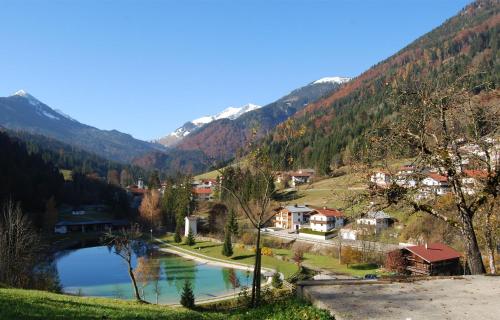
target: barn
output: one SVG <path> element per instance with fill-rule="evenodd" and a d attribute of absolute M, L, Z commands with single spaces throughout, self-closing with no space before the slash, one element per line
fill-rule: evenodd
<path fill-rule="evenodd" d="M 406 270 L 413 275 L 456 275 L 461 273 L 461 265 L 460 260 L 461 254 L 452 248 L 442 243 L 432 243 L 434 244 L 429 244 L 413 246 L 409 246 L 402 249 L 402 254 L 405 260 Z"/>

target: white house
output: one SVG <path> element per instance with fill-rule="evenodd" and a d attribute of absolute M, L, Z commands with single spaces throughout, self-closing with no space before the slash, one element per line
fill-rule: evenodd
<path fill-rule="evenodd" d="M 388 172 L 382 171 L 375 171 L 370 177 L 370 181 L 379 187 L 384 188 L 388 187 L 391 183 L 392 181 L 391 176 Z"/>
<path fill-rule="evenodd" d="M 297 230 L 309 223 L 310 214 L 314 210 L 305 205 L 290 205 L 280 209 L 277 213 L 274 220 L 275 227 L 280 228 L 293 230 Z"/>
<path fill-rule="evenodd" d="M 375 232 L 378 232 L 389 227 L 393 222 L 393 218 L 384 212 L 382 211 L 369 211 L 364 217 L 356 219 L 356 224 L 361 225 L 375 226 Z"/>
<path fill-rule="evenodd" d="M 422 186 L 422 191 L 425 193 L 429 193 L 437 195 L 443 195 L 449 192 L 449 186 L 447 177 L 439 174 L 431 172 L 426 175 L 428 176 L 421 181 Z"/>
<path fill-rule="evenodd" d="M 321 232 L 327 232 L 332 230 L 336 228 L 341 228 L 344 224 L 344 215 L 342 212 L 335 209 L 330 209 L 325 207 L 321 209 L 316 209 L 311 213 L 310 222 L 310 226 L 311 230 Z"/>
<path fill-rule="evenodd" d="M 461 180 L 462 184 L 462 189 L 466 194 L 471 195 L 475 194 L 482 186 L 481 180 L 486 179 L 487 177 L 487 173 L 486 171 L 478 170 L 463 170 L 463 176 Z"/>
<path fill-rule="evenodd" d="M 311 180 L 315 172 L 307 169 L 302 169 L 295 172 L 291 172 L 289 173 L 290 179 L 290 187 L 294 187 L 301 184 L 305 184 L 311 182 Z"/>
<path fill-rule="evenodd" d="M 347 227 L 341 228 L 339 232 L 341 239 L 346 240 L 357 240 L 361 232 L 361 230 L 352 228 L 353 227 L 349 226 Z"/>

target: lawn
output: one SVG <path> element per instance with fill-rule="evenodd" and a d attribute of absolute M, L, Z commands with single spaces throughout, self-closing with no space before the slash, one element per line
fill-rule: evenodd
<path fill-rule="evenodd" d="M 193 246 L 189 246 L 182 243 L 180 244 L 175 243 L 172 236 L 161 238 L 170 244 L 198 253 L 203 254 L 208 256 L 233 262 L 242 263 L 252 265 L 254 264 L 254 258 L 255 254 L 253 251 L 242 248 L 238 245 L 234 245 L 233 248 L 234 253 L 232 257 L 226 257 L 222 255 L 222 244 L 209 241 L 199 241 Z M 285 275 L 286 278 L 298 272 L 298 268 L 294 262 L 282 261 L 275 257 L 266 256 L 262 255 L 262 263 L 263 267 L 269 267 L 267 268 L 277 269 Z M 273 249 L 273 251 L 279 254 L 280 250 Z"/>
<path fill-rule="evenodd" d="M 368 264 L 356 264 L 348 267 L 338 262 L 338 258 L 332 256 L 328 256 L 316 254 L 306 253 L 304 256 L 304 266 L 316 269 L 321 269 L 335 273 L 362 277 L 366 274 L 370 274 L 377 273 L 378 267 Z M 185 249 L 212 257 L 229 261 L 234 262 L 249 264 L 253 265 L 254 261 L 254 253 L 249 250 L 243 249 L 238 245 L 234 245 L 234 255 L 228 258 L 221 254 L 222 244 L 209 241 L 200 241 L 191 247 L 182 243 L 178 244 L 174 243 L 172 236 L 161 238 L 170 244 L 178 246 Z M 296 273 L 298 269 L 295 263 L 292 259 L 294 253 L 289 249 L 272 249 L 274 257 L 266 256 L 262 256 L 262 260 L 263 266 L 279 270 L 287 277 Z M 282 259 L 277 259 L 278 255 Z"/>
<path fill-rule="evenodd" d="M 90 319 L 163 319 L 177 320 L 218 319 L 230 320 L 280 319 L 332 319 L 328 313 L 311 306 L 307 303 L 292 299 L 288 301 L 267 305 L 254 310 L 237 310 L 229 313 L 204 311 L 204 312 L 193 311 L 178 307 L 159 306 L 148 304 L 141 304 L 129 301 L 102 298 L 80 297 L 50 293 L 42 291 L 14 289 L 0 289 L 0 319 L 73 319 L 77 320 Z"/>

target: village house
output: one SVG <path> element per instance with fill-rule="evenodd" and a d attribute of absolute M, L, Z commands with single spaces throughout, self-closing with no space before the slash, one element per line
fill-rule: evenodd
<path fill-rule="evenodd" d="M 274 224 L 276 228 L 279 228 L 293 230 L 298 230 L 309 223 L 310 214 L 314 210 L 305 205 L 294 205 L 286 206 L 280 209 L 277 213 L 274 218 Z"/>
<path fill-rule="evenodd" d="M 350 225 L 344 227 L 339 230 L 339 235 L 341 239 L 346 240 L 358 240 L 361 236 L 369 234 L 369 232 L 366 227 L 362 227 L 364 226 L 350 224 Z"/>
<path fill-rule="evenodd" d="M 312 178 L 314 175 L 314 170 L 302 169 L 295 172 L 291 172 L 288 174 L 290 177 L 290 187 L 294 187 L 298 185 L 310 183 Z"/>
<path fill-rule="evenodd" d="M 356 219 L 356 224 L 361 225 L 373 226 L 375 233 L 377 233 L 384 229 L 388 228 L 392 225 L 394 221 L 392 217 L 387 214 L 383 211 L 370 211 L 363 217 Z"/>
<path fill-rule="evenodd" d="M 439 196 L 447 194 L 449 191 L 448 177 L 432 172 L 430 172 L 421 182 L 422 188 L 421 186 L 421 191 L 423 195 L 433 194 L 434 195 L 439 195 Z"/>
<path fill-rule="evenodd" d="M 392 179 L 390 174 L 388 172 L 381 170 L 374 172 L 370 177 L 370 182 L 377 186 L 378 187 L 383 188 L 387 188 L 392 183 Z"/>
<path fill-rule="evenodd" d="M 433 244 L 429 244 L 413 246 L 410 246 L 400 249 L 404 260 L 406 271 L 413 275 L 428 275 L 432 276 L 437 275 L 456 275 L 461 273 L 461 265 L 460 260 L 461 254 L 445 244 L 439 243 L 435 243 Z"/>
<path fill-rule="evenodd" d="M 310 227 L 312 231 L 323 232 L 327 232 L 332 230 L 336 228 L 341 228 L 344 224 L 344 213 L 335 209 L 331 209 L 324 207 L 321 209 L 316 209 L 311 213 L 310 220 Z"/>
<path fill-rule="evenodd" d="M 406 188 L 413 188 L 417 186 L 417 180 L 418 182 L 416 167 L 412 165 L 405 165 L 407 166 L 402 166 L 398 172 L 397 172 L 395 180 L 395 183 L 401 187 Z"/>
<path fill-rule="evenodd" d="M 214 193 L 212 189 L 210 188 L 193 188 L 192 191 L 193 200 L 198 201 L 206 201 L 213 200 L 214 196 Z"/>
<path fill-rule="evenodd" d="M 478 170 L 463 170 L 463 176 L 461 180 L 462 184 L 462 191 L 467 194 L 470 195 L 476 194 L 477 190 L 481 188 L 481 180 L 487 178 L 487 173 L 486 171 Z"/>

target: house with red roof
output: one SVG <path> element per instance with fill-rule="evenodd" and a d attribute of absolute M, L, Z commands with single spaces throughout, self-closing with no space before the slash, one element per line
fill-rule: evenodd
<path fill-rule="evenodd" d="M 192 195 L 194 200 L 199 201 L 208 201 L 213 199 L 213 190 L 209 188 L 193 188 L 192 191 Z"/>
<path fill-rule="evenodd" d="M 310 227 L 312 231 L 321 232 L 328 232 L 334 229 L 343 227 L 345 217 L 344 213 L 338 210 L 324 207 L 322 208 L 318 208 L 311 212 L 310 221 Z"/>
<path fill-rule="evenodd" d="M 392 182 L 392 178 L 390 173 L 388 171 L 384 170 L 376 170 L 370 177 L 370 182 L 372 183 L 376 186 L 382 188 L 386 188 L 390 186 Z"/>
<path fill-rule="evenodd" d="M 448 181 L 448 177 L 434 172 L 430 172 L 421 182 L 422 188 L 422 192 L 430 194 L 439 195 L 443 195 L 448 193 L 450 189 Z"/>
<path fill-rule="evenodd" d="M 404 247 L 401 251 L 404 260 L 406 271 L 413 275 L 428 275 L 432 276 L 437 275 L 456 275 L 461 273 L 461 261 L 460 263 L 461 254 L 452 248 L 442 243 L 434 243 L 432 244 L 428 244 Z"/>

